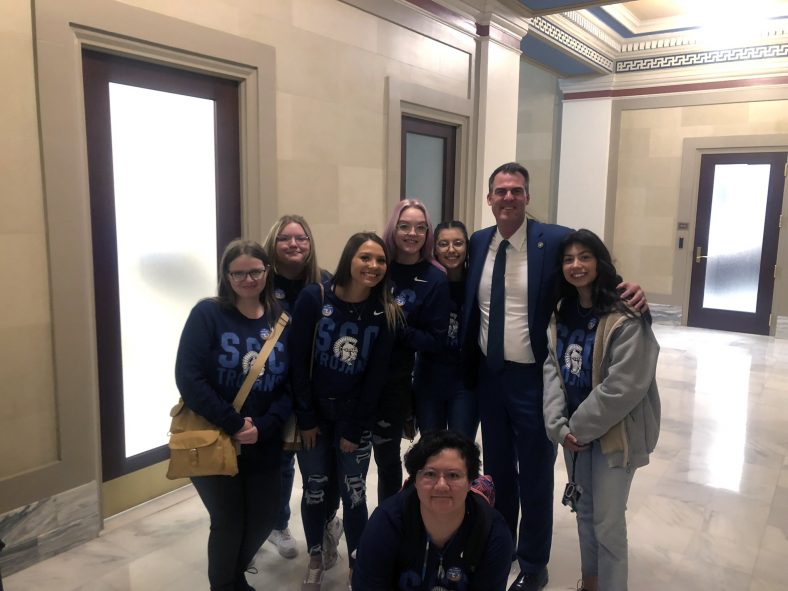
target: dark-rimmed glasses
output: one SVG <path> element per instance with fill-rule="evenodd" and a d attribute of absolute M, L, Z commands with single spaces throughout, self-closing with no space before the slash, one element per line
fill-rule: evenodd
<path fill-rule="evenodd" d="M 240 283 L 245 280 L 247 276 L 254 281 L 259 280 L 265 273 L 267 269 L 263 267 L 263 268 L 254 269 L 249 271 L 234 271 L 228 272 L 228 275 L 232 281 L 236 283 Z"/>

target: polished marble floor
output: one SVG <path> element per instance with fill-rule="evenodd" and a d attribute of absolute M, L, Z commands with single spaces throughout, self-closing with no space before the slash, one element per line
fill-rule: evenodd
<path fill-rule="evenodd" d="M 628 513 L 630 548 L 630 588 L 634 591 L 678 590 L 776 591 L 788 589 L 788 340 L 655 324 L 655 331 L 662 347 L 658 375 L 663 407 L 662 434 L 650 465 L 638 471 L 634 479 Z M 190 486 L 108 520 L 100 538 L 5 578 L 5 591 L 74 590 L 207 590 L 205 556 L 208 529 L 206 513 Z M 259 573 L 248 578 L 258 590 L 298 589 L 305 565 L 303 529 L 297 509 L 290 527 L 299 540 L 301 555 L 293 560 L 281 559 L 272 545 L 265 544 L 255 561 Z M 573 516 L 557 500 L 549 590 L 574 589 L 578 574 L 578 550 Z M 343 589 L 348 572 L 339 565 L 327 573 L 323 590 Z M 566 477 L 560 453 L 556 468 L 556 488 L 562 488 Z M 370 507 L 375 507 L 375 465 L 369 473 Z"/>

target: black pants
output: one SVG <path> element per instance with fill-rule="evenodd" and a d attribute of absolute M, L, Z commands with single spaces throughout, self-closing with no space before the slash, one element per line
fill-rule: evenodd
<path fill-rule="evenodd" d="M 274 527 L 280 506 L 280 466 L 274 466 L 269 470 L 261 472 L 251 472 L 241 467 L 239 474 L 233 477 L 221 476 L 195 477 L 192 482 L 210 515 L 210 533 L 208 543 L 208 575 L 211 591 L 246 591 L 250 588 L 245 579 L 245 570 Z"/>
<path fill-rule="evenodd" d="M 404 422 L 407 416 L 412 413 L 412 374 L 413 362 L 411 353 L 411 358 L 399 359 L 392 363 L 386 385 L 384 387 L 379 400 L 373 432 L 373 447 L 378 476 L 378 504 L 400 491 L 403 483 L 403 476 L 400 445 Z"/>

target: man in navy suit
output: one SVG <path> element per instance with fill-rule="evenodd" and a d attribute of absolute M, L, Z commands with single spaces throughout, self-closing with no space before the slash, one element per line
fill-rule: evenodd
<path fill-rule="evenodd" d="M 555 448 L 547 437 L 544 424 L 542 367 L 547 354 L 547 329 L 553 306 L 554 287 L 560 268 L 557 251 L 562 237 L 571 229 L 526 218 L 526 208 L 530 199 L 528 170 L 516 163 L 507 163 L 497 168 L 489 178 L 487 201 L 497 225 L 474 232 L 469 243 L 469 261 L 464 312 L 464 352 L 469 381 L 475 384 L 479 401 L 485 472 L 491 475 L 496 487 L 496 507 L 504 516 L 517 542 L 516 554 L 521 571 L 509 591 L 537 591 L 547 585 L 552 532 Z M 493 281 L 499 247 L 504 253 L 505 274 Z M 621 297 L 636 295 L 630 302 L 637 304 L 645 300 L 639 286 L 633 285 Z M 496 284 L 502 317 L 491 322 L 491 301 L 495 299 Z M 495 345 L 495 333 L 504 343 Z M 523 513 L 517 530 L 518 513 Z"/>

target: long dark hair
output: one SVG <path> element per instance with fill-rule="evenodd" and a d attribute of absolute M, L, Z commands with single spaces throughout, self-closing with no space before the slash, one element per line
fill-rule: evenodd
<path fill-rule="evenodd" d="M 466 273 L 468 268 L 468 253 L 469 239 L 467 229 L 464 223 L 458 220 L 453 220 L 449 221 L 443 221 L 436 226 L 434 231 L 435 251 L 436 261 L 437 259 L 437 245 L 440 233 L 444 230 L 451 229 L 458 229 L 462 231 L 466 246 L 466 255 L 463 264 L 463 273 Z"/>
<path fill-rule="evenodd" d="M 266 284 L 259 297 L 266 313 L 273 319 L 278 318 L 282 310 L 280 305 L 274 295 L 274 278 L 271 269 L 271 262 L 270 258 L 262 246 L 257 242 L 238 238 L 230 242 L 224 250 L 219 266 L 218 288 L 216 300 L 225 307 L 236 307 L 237 295 L 230 284 L 229 273 L 229 265 L 240 256 L 245 255 L 261 260 L 269 271 L 266 275 Z"/>
<path fill-rule="evenodd" d="M 556 283 L 555 303 L 557 316 L 561 316 L 558 304 L 562 299 L 573 300 L 578 298 L 577 289 L 566 280 L 562 270 L 564 253 L 571 245 L 578 244 L 588 249 L 597 260 L 597 276 L 591 285 L 592 293 L 592 312 L 598 316 L 605 315 L 613 311 L 619 311 L 631 317 L 637 316 L 621 299 L 620 292 L 617 287 L 622 281 L 616 270 L 609 251 L 600 238 L 593 232 L 587 229 L 579 229 L 564 236 L 559 245 L 558 254 L 559 277 Z"/>
<path fill-rule="evenodd" d="M 390 330 L 395 330 L 398 323 L 402 321 L 402 314 L 399 307 L 394 300 L 391 294 L 391 288 L 389 279 L 390 275 L 389 270 L 392 262 L 384 242 L 375 232 L 358 232 L 349 238 L 342 252 L 334 275 L 331 281 L 332 285 L 343 287 L 349 285 L 352 280 L 351 271 L 351 265 L 353 258 L 361 245 L 368 241 L 378 244 L 383 250 L 387 265 L 386 272 L 380 282 L 371 290 L 370 297 L 377 299 L 383 307 Z"/>

